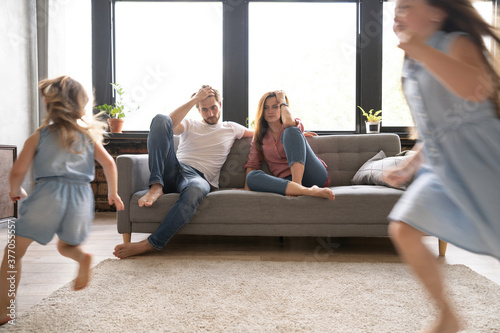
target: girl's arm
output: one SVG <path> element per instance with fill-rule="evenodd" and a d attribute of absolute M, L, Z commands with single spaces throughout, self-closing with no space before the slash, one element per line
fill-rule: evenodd
<path fill-rule="evenodd" d="M 479 48 L 468 38 L 464 36 L 458 37 L 452 47 L 449 54 L 444 53 L 427 45 L 418 35 L 410 31 L 405 31 L 398 34 L 400 41 L 399 47 L 405 51 L 409 57 L 421 62 L 427 69 L 451 91 L 462 98 L 474 102 L 481 102 L 491 97 L 493 93 L 493 84 L 486 65 L 484 61 Z"/>
<path fill-rule="evenodd" d="M 383 171 L 383 180 L 391 186 L 398 188 L 409 183 L 413 178 L 423 161 L 422 144 L 418 142 L 412 150 L 416 153 L 409 157 L 402 163 L 397 167 Z"/>
<path fill-rule="evenodd" d="M 117 168 L 115 163 L 113 159 L 100 143 L 95 143 L 95 150 L 94 155 L 95 159 L 99 162 L 102 167 L 107 181 L 108 189 L 108 200 L 110 205 L 115 204 L 117 210 L 124 210 L 124 205 L 121 199 L 117 193 Z"/>
<path fill-rule="evenodd" d="M 21 186 L 24 179 L 33 161 L 38 143 L 39 139 L 39 132 L 37 131 L 29 137 L 26 141 L 20 154 L 17 159 L 14 163 L 11 171 L 9 176 L 10 186 L 10 191 L 9 195 L 12 201 L 14 202 L 23 198 L 27 197 L 27 193 Z"/>

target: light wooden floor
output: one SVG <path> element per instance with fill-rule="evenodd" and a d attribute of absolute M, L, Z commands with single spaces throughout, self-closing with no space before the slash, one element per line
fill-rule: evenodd
<path fill-rule="evenodd" d="M 281 244 L 279 238 L 247 237 L 183 236 L 179 235 L 174 237 L 164 250 L 159 254 L 168 258 L 235 259 L 246 260 L 358 262 L 400 262 L 397 254 L 388 238 L 349 238 L 339 239 L 317 238 L 285 238 Z M 17 315 L 22 314 L 32 305 L 36 304 L 59 288 L 73 280 L 76 273 L 77 266 L 73 261 L 58 254 L 56 247 L 57 241 L 56 236 L 48 245 L 42 246 L 33 242 L 23 261 L 23 273 L 18 292 L 18 302 Z M 112 254 L 114 246 L 122 242 L 121 235 L 117 234 L 114 213 L 98 213 L 90 235 L 84 244 L 86 250 L 94 255 L 94 265 L 108 258 L 114 258 Z M 465 265 L 500 285 L 500 262 L 492 258 L 473 254 L 448 244 L 447 256 L 438 260 L 444 263 Z M 426 242 L 437 257 L 437 240 L 432 237 L 426 237 Z M 7 229 L 1 229 L 0 234 L 0 248 L 4 248 L 7 241 Z M 138 241 L 146 238 L 147 234 L 132 234 L 132 241 Z"/>

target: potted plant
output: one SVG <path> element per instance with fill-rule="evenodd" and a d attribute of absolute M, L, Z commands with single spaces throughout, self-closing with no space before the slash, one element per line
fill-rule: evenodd
<path fill-rule="evenodd" d="M 379 114 L 383 111 L 382 110 L 376 111 L 375 113 L 373 109 L 371 109 L 367 112 L 362 108 L 359 105 L 358 107 L 362 112 L 363 116 L 367 117 L 366 118 L 366 133 L 379 133 L 380 131 L 380 123 L 383 117 Z"/>
<path fill-rule="evenodd" d="M 128 112 L 139 109 L 139 106 L 132 100 L 126 101 L 126 94 L 120 84 L 114 83 L 110 83 L 113 87 L 116 93 L 116 102 L 112 105 L 104 104 L 96 107 L 97 110 L 103 111 L 109 116 L 108 121 L 111 133 L 121 133 L 125 117 Z"/>

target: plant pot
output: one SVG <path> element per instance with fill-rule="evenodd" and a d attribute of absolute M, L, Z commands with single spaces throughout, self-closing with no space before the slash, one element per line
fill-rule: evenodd
<path fill-rule="evenodd" d="M 122 129 L 124 121 L 125 120 L 121 119 L 108 118 L 108 122 L 110 131 L 112 133 L 122 133 Z"/>
<path fill-rule="evenodd" d="M 366 122 L 366 133 L 379 133 L 380 131 L 380 122 Z"/>

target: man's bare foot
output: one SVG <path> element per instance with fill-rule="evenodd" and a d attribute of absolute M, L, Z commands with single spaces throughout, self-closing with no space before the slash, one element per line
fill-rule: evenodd
<path fill-rule="evenodd" d="M 139 207 L 149 207 L 153 205 L 156 201 L 163 193 L 163 189 L 162 185 L 158 184 L 152 184 L 148 192 L 138 200 Z"/>
<path fill-rule="evenodd" d="M 121 259 L 126 258 L 132 256 L 139 255 L 144 253 L 151 252 L 155 250 L 149 243 L 147 239 L 139 242 L 129 243 L 123 243 L 116 246 L 113 254 L 117 257 Z"/>
<path fill-rule="evenodd" d="M 425 331 L 420 332 L 422 333 L 454 333 L 459 332 L 462 328 L 459 320 L 451 310 L 444 310 L 440 315 L 434 325 L 434 326 Z"/>
<path fill-rule="evenodd" d="M 78 274 L 75 280 L 74 287 L 75 291 L 83 289 L 87 286 L 90 279 L 91 273 L 91 269 L 90 269 L 92 261 L 92 255 L 87 253 L 85 253 L 82 258 L 79 262 L 79 269 Z"/>
<path fill-rule="evenodd" d="M 315 185 L 310 188 L 311 192 L 311 196 L 322 197 L 327 199 L 334 200 L 335 198 L 335 196 L 333 192 L 330 188 L 321 188 Z"/>

